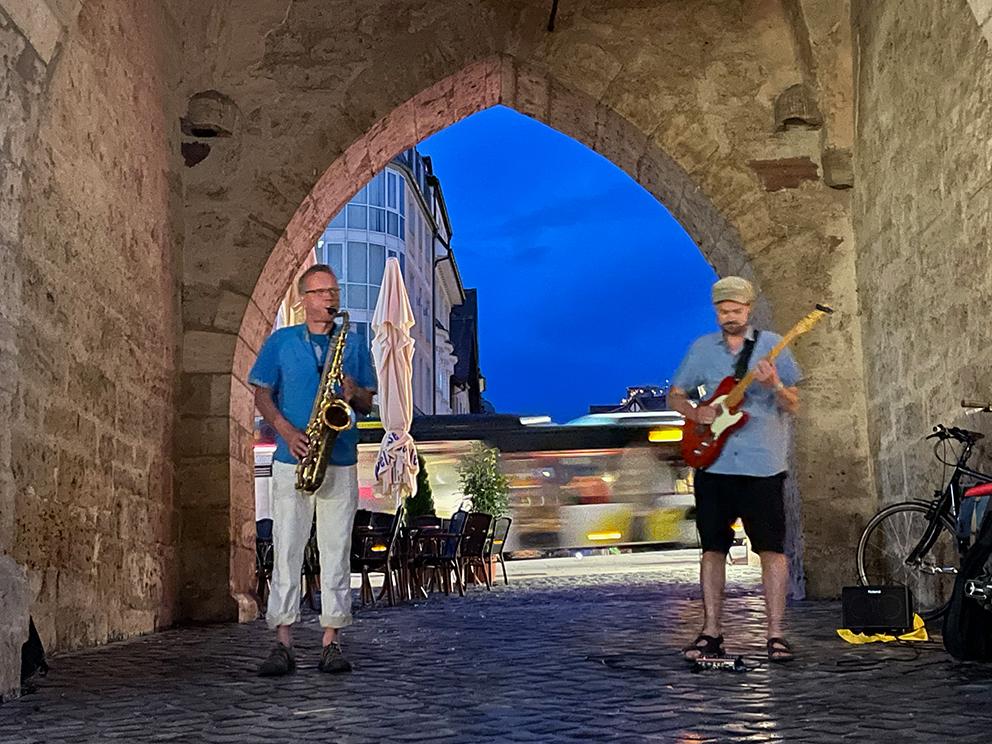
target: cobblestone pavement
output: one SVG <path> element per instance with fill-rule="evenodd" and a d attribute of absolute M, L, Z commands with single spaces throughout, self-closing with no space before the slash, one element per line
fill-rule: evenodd
<path fill-rule="evenodd" d="M 465 599 L 437 595 L 422 603 L 362 610 L 344 640 L 355 667 L 354 674 L 334 677 L 318 674 L 319 630 L 312 614 L 297 631 L 299 669 L 292 677 L 265 681 L 252 672 L 272 641 L 263 622 L 176 630 L 52 659 L 52 672 L 34 693 L 0 707 L 0 742 L 245 742 L 249 741 L 414 742 L 805 742 L 868 741 L 915 742 L 988 741 L 992 714 L 992 667 L 952 663 L 937 644 L 849 646 L 836 637 L 837 603 L 799 603 L 790 610 L 790 634 L 801 656 L 789 665 L 761 665 L 745 674 L 717 671 L 692 674 L 676 650 L 693 636 L 701 618 L 691 559 L 641 557 L 632 563 L 621 558 L 565 559 L 549 570 L 549 562 L 511 564 L 511 585 L 489 592 L 474 586 Z M 728 649 L 759 665 L 763 648 L 762 611 L 753 569 L 733 567 L 730 573 L 726 611 Z"/>

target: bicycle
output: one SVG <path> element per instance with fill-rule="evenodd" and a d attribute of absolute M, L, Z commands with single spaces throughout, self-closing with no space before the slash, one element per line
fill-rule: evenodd
<path fill-rule="evenodd" d="M 962 497 L 966 488 L 961 481 L 970 480 L 969 485 L 992 483 L 992 474 L 982 472 L 967 466 L 975 446 L 985 436 L 981 433 L 960 428 L 937 425 L 925 440 L 935 439 L 934 453 L 939 462 L 953 469 L 943 489 L 935 491 L 931 500 L 913 500 L 887 505 L 870 519 L 860 538 L 857 549 L 857 564 L 860 584 L 867 586 L 896 582 L 909 587 L 915 599 L 918 614 L 925 620 L 933 620 L 943 615 L 947 608 L 961 561 L 970 541 L 970 534 L 959 534 L 958 519 Z M 992 404 L 974 404 L 962 402 L 962 407 L 974 409 L 978 412 L 992 412 Z M 945 459 L 947 448 L 955 443 L 962 446 L 954 462 Z M 943 446 L 944 453 L 937 452 Z"/>

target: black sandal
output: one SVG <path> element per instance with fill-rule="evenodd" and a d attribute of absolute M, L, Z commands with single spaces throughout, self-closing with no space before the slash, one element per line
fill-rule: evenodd
<path fill-rule="evenodd" d="M 723 658 L 726 654 L 722 646 L 724 639 L 722 635 L 715 637 L 701 633 L 692 643 L 682 649 L 682 654 L 686 660 L 693 662 L 702 657 L 715 658 Z"/>
<path fill-rule="evenodd" d="M 787 662 L 796 658 L 791 646 L 784 638 L 777 637 L 767 639 L 767 652 L 769 661 L 774 662 Z"/>

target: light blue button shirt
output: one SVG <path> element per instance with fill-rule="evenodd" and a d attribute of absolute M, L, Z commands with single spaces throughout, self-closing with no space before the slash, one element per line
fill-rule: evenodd
<path fill-rule="evenodd" d="M 719 458 L 706 470 L 711 473 L 758 476 L 772 476 L 787 470 L 788 445 L 791 433 L 791 416 L 778 406 L 775 390 L 756 382 L 748 388 L 742 408 L 749 414 L 749 422 L 729 436 Z M 718 331 L 701 337 L 693 343 L 672 380 L 672 386 L 685 390 L 691 399 L 711 397 L 721 381 L 734 373 L 737 355 L 731 352 L 724 339 L 723 333 Z M 802 374 L 789 349 L 785 349 L 776 359 L 775 364 L 781 381 L 789 388 L 801 382 Z M 759 363 L 783 337 L 770 331 L 760 331 L 748 368 L 753 369 Z M 749 338 L 754 330 L 748 329 Z"/>
<path fill-rule="evenodd" d="M 270 389 L 276 406 L 291 424 L 302 431 L 306 428 L 318 390 L 325 355 L 328 350 L 328 341 L 311 336 L 305 324 L 284 327 L 272 334 L 265 342 L 249 375 L 249 384 Z M 348 333 L 343 363 L 343 372 L 354 379 L 358 386 L 373 390 L 377 388 L 376 376 L 369 349 L 355 333 Z M 348 466 L 357 463 L 358 429 L 354 427 L 338 433 L 329 459 L 331 465 Z M 286 463 L 297 463 L 283 438 L 277 435 L 274 460 Z"/>

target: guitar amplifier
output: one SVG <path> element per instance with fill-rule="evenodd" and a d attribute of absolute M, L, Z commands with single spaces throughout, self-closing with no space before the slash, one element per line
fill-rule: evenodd
<path fill-rule="evenodd" d="M 912 596 L 909 588 L 901 585 L 888 585 L 884 586 L 864 586 L 842 587 L 842 627 L 858 632 L 899 634 L 913 629 L 914 612 Z"/>

